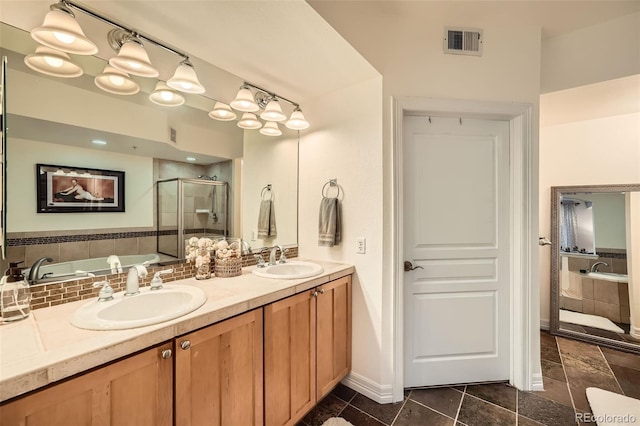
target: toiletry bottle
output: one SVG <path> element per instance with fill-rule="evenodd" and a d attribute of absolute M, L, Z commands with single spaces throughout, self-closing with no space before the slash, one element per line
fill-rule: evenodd
<path fill-rule="evenodd" d="M 3 323 L 15 321 L 23 319 L 29 316 L 31 296 L 29 285 L 24 278 L 22 271 L 18 266 L 20 262 L 10 262 L 10 266 L 0 280 L 0 317 Z"/>

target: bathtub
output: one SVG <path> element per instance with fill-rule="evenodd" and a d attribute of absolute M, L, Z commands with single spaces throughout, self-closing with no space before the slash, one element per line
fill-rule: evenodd
<path fill-rule="evenodd" d="M 39 269 L 38 274 L 37 283 L 68 280 L 95 275 L 101 275 L 118 272 L 118 267 L 112 268 L 113 264 L 108 261 L 109 257 L 100 257 L 56 263 L 42 263 Z M 125 271 L 128 267 L 146 262 L 149 264 L 154 264 L 159 262 L 160 258 L 158 254 L 152 253 L 153 254 L 127 255 L 118 256 L 122 270 Z M 30 272 L 30 268 L 23 270 L 23 274 L 26 278 Z"/>

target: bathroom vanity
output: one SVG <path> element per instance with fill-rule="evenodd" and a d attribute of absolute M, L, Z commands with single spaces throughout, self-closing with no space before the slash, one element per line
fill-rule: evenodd
<path fill-rule="evenodd" d="M 198 286 L 206 292 L 208 299 L 202 307 L 187 315 L 164 323 L 128 330 L 96 331 L 78 329 L 69 324 L 68 318 L 84 301 L 37 310 L 27 320 L 1 327 L 2 355 L 0 362 L 0 423 L 8 426 L 28 423 L 66 426 L 72 417 L 75 424 L 162 425 L 228 425 L 295 424 L 349 372 L 351 353 L 351 277 L 355 268 L 343 264 L 320 262 L 325 272 L 312 278 L 290 280 L 261 278 L 251 273 L 252 268 L 245 268 L 239 277 L 198 281 L 192 278 L 171 283 Z"/>

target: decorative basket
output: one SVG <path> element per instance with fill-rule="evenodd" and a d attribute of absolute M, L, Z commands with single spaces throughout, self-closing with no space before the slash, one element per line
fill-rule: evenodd
<path fill-rule="evenodd" d="M 242 240 L 233 238 L 235 239 L 227 239 L 218 241 L 215 246 L 215 251 L 214 274 L 218 277 L 232 277 L 242 275 Z"/>
<path fill-rule="evenodd" d="M 216 277 L 231 277 L 238 276 L 242 274 L 242 258 L 232 257 L 225 259 L 216 259 L 214 266 L 214 273 Z"/>

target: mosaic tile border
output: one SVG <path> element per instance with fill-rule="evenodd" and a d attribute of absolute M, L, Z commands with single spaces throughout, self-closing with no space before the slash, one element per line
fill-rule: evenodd
<path fill-rule="evenodd" d="M 122 232 L 107 233 L 87 234 L 65 235 L 12 238 L 7 238 L 7 246 L 13 247 L 37 245 L 51 244 L 71 242 L 93 241 L 100 240 L 121 239 L 145 237 L 152 237 L 170 235 L 177 235 L 177 230 L 162 230 L 160 231 L 144 231 Z M 215 235 L 219 235 L 216 230 L 211 230 L 203 228 L 197 229 L 187 229 L 183 232 L 186 234 L 205 233 Z"/>

